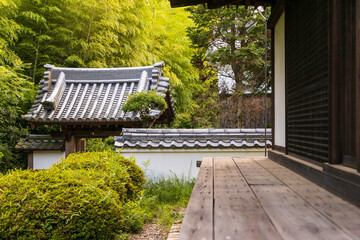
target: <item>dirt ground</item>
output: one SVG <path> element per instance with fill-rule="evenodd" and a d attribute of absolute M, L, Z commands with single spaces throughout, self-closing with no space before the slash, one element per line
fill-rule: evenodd
<path fill-rule="evenodd" d="M 152 223 L 144 225 L 143 229 L 140 233 L 131 235 L 129 238 L 129 240 L 166 240 L 167 238 L 168 232 L 161 226 L 155 223 Z"/>

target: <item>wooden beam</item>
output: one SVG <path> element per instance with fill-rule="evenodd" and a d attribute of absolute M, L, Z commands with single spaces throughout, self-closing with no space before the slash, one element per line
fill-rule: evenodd
<path fill-rule="evenodd" d="M 355 74 L 356 96 L 356 122 L 356 140 L 355 138 L 356 143 L 355 147 L 356 147 L 357 169 L 360 173 L 360 0 L 356 0 L 356 8 L 355 6 L 356 11 L 355 15 L 356 27 L 356 35 L 355 33 L 356 39 L 356 43 L 355 41 L 356 48 L 355 52 L 356 56 L 356 63 L 355 67 L 356 71 Z"/>
<path fill-rule="evenodd" d="M 34 163 L 34 156 L 33 151 L 29 151 L 31 152 L 28 152 L 28 167 L 29 169 L 33 169 Z"/>
<path fill-rule="evenodd" d="M 275 43 L 274 45 L 275 39 L 275 30 L 273 27 L 271 30 L 271 87 L 272 91 L 271 98 L 271 113 L 272 139 L 271 138 L 273 147 L 275 144 L 275 120 L 276 122 L 275 115 L 275 95 L 276 97 L 275 88 L 275 56 L 274 58 L 275 50 Z"/>
<path fill-rule="evenodd" d="M 284 11 L 285 11 L 286 1 L 287 0 L 278 0 L 272 8 L 271 11 L 271 16 L 269 17 L 268 24 L 268 28 L 270 29 L 274 28 L 277 22 L 281 16 Z"/>
<path fill-rule="evenodd" d="M 340 20 L 338 16 L 339 0 L 330 1 L 330 17 L 329 32 L 330 38 L 329 55 L 330 61 L 329 82 L 330 80 L 329 87 L 330 91 L 329 106 L 330 123 L 329 144 L 329 162 L 333 164 L 338 164 L 342 162 L 341 158 L 339 141 L 338 126 L 339 122 L 338 109 L 338 71 L 337 60 L 339 52 L 338 41 L 338 34 L 339 30 L 338 27 L 338 23 Z"/>
<path fill-rule="evenodd" d="M 38 126 L 51 125 L 55 125 L 64 127 L 69 126 L 77 126 L 81 127 L 86 126 L 95 126 L 99 127 L 108 125 L 111 126 L 121 125 L 122 126 L 132 126 L 141 125 L 144 123 L 141 121 L 130 121 L 126 122 L 126 121 L 121 122 L 117 122 L 113 121 L 114 122 L 109 121 L 99 122 L 73 122 L 70 121 L 66 122 L 35 122 L 31 123 L 34 127 Z"/>
<path fill-rule="evenodd" d="M 65 157 L 66 157 L 72 153 L 75 153 L 76 151 L 76 145 L 75 136 L 72 135 L 68 137 L 65 141 Z"/>
<path fill-rule="evenodd" d="M 208 0 L 208 8 L 211 9 L 219 8 L 223 6 L 230 5 L 245 5 L 246 7 L 251 6 L 260 6 L 258 5 L 266 6 L 270 6 L 275 2 L 272 0 L 231 0 Z"/>
<path fill-rule="evenodd" d="M 172 8 L 188 6 L 194 5 L 203 4 L 207 1 L 203 0 L 170 0 L 170 3 Z"/>
<path fill-rule="evenodd" d="M 236 5 L 257 6 L 270 6 L 274 4 L 276 2 L 273 0 L 170 0 L 171 6 L 172 8 L 188 6 L 208 3 L 208 8 L 211 9 L 217 8 L 228 5 Z"/>
<path fill-rule="evenodd" d="M 284 28 L 285 34 L 285 56 L 285 154 L 288 154 L 288 65 L 289 65 L 286 58 L 287 54 L 286 50 L 287 28 L 287 23 L 286 25 L 287 14 L 285 14 L 285 30 Z"/>

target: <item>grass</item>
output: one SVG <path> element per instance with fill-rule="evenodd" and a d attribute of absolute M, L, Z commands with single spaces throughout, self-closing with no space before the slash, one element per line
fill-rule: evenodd
<path fill-rule="evenodd" d="M 160 177 L 156 179 L 152 180 L 148 182 L 145 188 L 146 197 L 153 199 L 153 203 L 152 210 L 159 224 L 169 229 L 175 221 L 184 218 L 179 212 L 182 208 L 186 208 L 188 202 L 191 195 L 195 180 L 194 178 L 178 177 L 174 174 L 167 178 L 165 177 Z"/>
<path fill-rule="evenodd" d="M 127 233 L 135 233 L 140 231 L 145 223 L 151 222 L 155 222 L 157 223 L 167 230 L 169 230 L 175 221 L 182 219 L 183 215 L 179 213 L 182 208 L 186 208 L 188 202 L 191 195 L 195 180 L 194 178 L 183 177 L 179 177 L 174 174 L 166 178 L 164 176 L 149 180 L 142 191 L 138 194 L 137 198 L 129 202 L 124 206 L 125 216 L 124 228 L 123 231 Z M 123 234 L 117 239 L 126 239 L 127 234 Z"/>

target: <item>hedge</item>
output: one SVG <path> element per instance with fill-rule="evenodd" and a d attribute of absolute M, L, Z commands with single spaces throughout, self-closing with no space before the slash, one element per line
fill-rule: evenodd
<path fill-rule="evenodd" d="M 92 153 L 74 154 L 50 168 L 42 171 L 18 170 L 12 170 L 7 174 L 0 177 L 0 239 L 113 239 L 123 228 L 124 213 L 121 205 L 139 190 L 145 181 L 144 174 L 136 164 L 113 152 Z"/>

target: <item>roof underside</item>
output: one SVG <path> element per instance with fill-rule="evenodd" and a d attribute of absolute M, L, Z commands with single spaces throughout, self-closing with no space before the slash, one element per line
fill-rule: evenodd
<path fill-rule="evenodd" d="M 115 137 L 115 146 L 119 148 L 135 148 L 139 149 L 156 148 L 164 149 L 171 148 L 192 148 L 196 149 L 201 148 L 261 148 L 265 147 L 265 129 L 125 129 L 123 131 L 123 135 L 119 137 Z M 267 129 L 267 139 L 271 139 L 271 130 Z M 271 141 L 267 140 L 267 145 L 271 145 Z"/>
<path fill-rule="evenodd" d="M 171 7 L 175 8 L 176 7 L 181 7 L 194 5 L 203 4 L 207 4 L 207 7 L 211 9 L 217 8 L 228 5 L 235 5 L 256 6 L 270 6 L 274 4 L 275 0 L 170 0 L 171 4 Z"/>
<path fill-rule="evenodd" d="M 69 124 L 80 123 L 84 124 L 97 122 L 106 123 L 137 122 L 141 121 L 140 114 L 131 112 L 126 114 L 121 110 L 128 96 L 138 91 L 146 91 L 154 89 L 165 98 L 166 94 L 169 90 L 169 79 L 162 76 L 161 66 L 163 68 L 163 62 L 152 66 L 129 68 L 106 68 L 102 69 L 80 68 L 63 68 L 50 65 L 44 65 L 49 70 L 45 72 L 44 78 L 39 88 L 37 99 L 30 110 L 23 118 L 33 123 Z M 153 118 L 159 118 L 161 114 L 159 110 L 154 110 L 149 114 Z"/>

